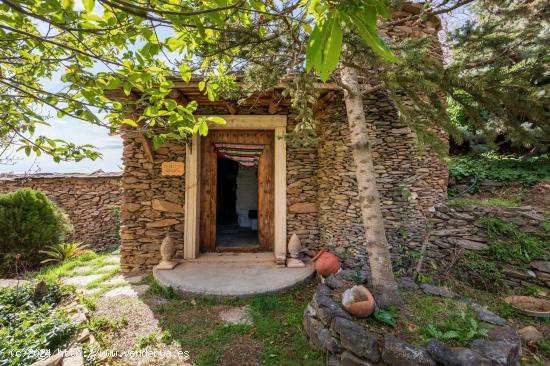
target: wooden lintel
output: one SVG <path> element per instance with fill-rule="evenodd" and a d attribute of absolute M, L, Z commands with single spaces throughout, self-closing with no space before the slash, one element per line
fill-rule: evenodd
<path fill-rule="evenodd" d="M 233 115 L 237 114 L 237 105 L 235 102 L 231 101 L 224 101 L 224 105 L 225 105 L 228 111 L 231 115 Z"/>
<path fill-rule="evenodd" d="M 147 158 L 149 162 L 153 162 L 154 160 L 153 150 L 151 142 L 143 133 L 140 133 L 144 152 L 144 153 Z"/>

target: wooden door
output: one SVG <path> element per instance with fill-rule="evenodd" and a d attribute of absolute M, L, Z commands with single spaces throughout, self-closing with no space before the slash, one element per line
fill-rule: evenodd
<path fill-rule="evenodd" d="M 213 143 L 218 142 L 252 144 L 264 144 L 264 149 L 258 163 L 258 241 L 259 247 L 254 249 L 261 251 L 269 251 L 273 248 L 274 236 L 274 136 L 273 131 L 257 130 L 210 130 L 208 136 L 201 138 L 201 166 L 200 170 L 201 178 L 200 201 L 200 235 L 199 239 L 201 252 L 212 252 L 216 250 L 217 170 L 217 156 L 214 150 Z M 239 252 L 239 247 L 234 249 Z"/>

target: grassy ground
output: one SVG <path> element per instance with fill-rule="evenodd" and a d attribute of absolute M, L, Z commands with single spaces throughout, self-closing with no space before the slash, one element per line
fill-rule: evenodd
<path fill-rule="evenodd" d="M 281 294 L 260 295 L 241 300 L 227 300 L 204 297 L 191 297 L 160 286 L 150 275 L 141 282 L 150 286 L 146 292 L 138 297 L 132 298 L 121 296 L 107 298 L 101 296 L 114 287 L 128 286 L 128 283 L 104 283 L 120 273 L 114 255 L 89 252 L 77 257 L 45 268 L 31 277 L 55 281 L 78 276 L 101 275 L 98 279 L 79 287 L 81 292 L 92 291 L 79 295 L 81 300 L 93 312 L 88 327 L 103 349 L 112 348 L 120 350 L 138 350 L 147 348 L 157 350 L 169 348 L 189 351 L 192 361 L 196 366 L 205 365 L 321 365 L 325 363 L 325 356 L 311 347 L 308 343 L 301 326 L 303 312 L 313 293 L 313 284 Z M 233 307 L 250 305 L 253 325 L 233 325 L 222 322 L 218 314 L 222 311 Z M 133 364 L 131 360 L 115 360 L 110 361 L 115 365 Z"/>
<path fill-rule="evenodd" d="M 309 346 L 301 325 L 304 308 L 311 299 L 313 292 L 313 285 L 292 290 L 283 294 L 274 294 L 258 295 L 247 299 L 237 300 L 223 300 L 205 297 L 192 297 L 180 295 L 168 289 L 162 288 L 152 280 L 151 287 L 143 300 L 151 304 L 152 309 L 158 318 L 162 328 L 167 331 L 172 339 L 178 342 L 183 350 L 190 350 L 192 361 L 199 365 L 236 365 L 324 365 L 324 355 Z M 253 319 L 253 325 L 229 325 L 219 321 L 216 314 L 227 307 L 250 305 Z M 167 300 L 157 306 L 159 297 Z"/>

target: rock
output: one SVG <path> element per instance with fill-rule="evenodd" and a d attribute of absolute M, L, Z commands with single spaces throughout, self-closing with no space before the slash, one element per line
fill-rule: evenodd
<path fill-rule="evenodd" d="M 501 326 L 506 325 L 507 321 L 496 314 L 488 310 L 482 308 L 478 310 L 474 309 L 479 319 L 485 322 Z"/>
<path fill-rule="evenodd" d="M 487 336 L 488 339 L 496 341 L 504 341 L 517 344 L 517 345 L 521 346 L 521 340 L 519 335 L 517 331 L 513 328 L 507 325 L 505 326 L 497 326 L 490 330 Z"/>
<path fill-rule="evenodd" d="M 62 366 L 84 366 L 84 362 L 82 348 L 77 346 L 78 347 L 74 347 L 70 348 L 66 353 L 65 351 L 65 356 L 63 359 Z"/>
<path fill-rule="evenodd" d="M 325 280 L 325 284 L 331 288 L 333 289 L 337 289 L 349 286 L 349 282 L 341 279 L 339 278 L 335 275 L 329 275 Z"/>
<path fill-rule="evenodd" d="M 463 239 L 448 238 L 449 243 L 456 245 L 465 249 L 479 251 L 486 250 L 490 248 L 487 244 L 471 240 Z"/>
<path fill-rule="evenodd" d="M 148 228 L 157 228 L 169 226 L 180 223 L 179 222 L 179 220 L 175 219 L 164 219 L 160 220 L 147 223 L 146 226 Z"/>
<path fill-rule="evenodd" d="M 110 290 L 103 295 L 105 297 L 128 296 L 129 297 L 137 297 L 143 294 L 149 287 L 149 285 L 140 285 L 136 286 L 129 286 L 117 287 Z"/>
<path fill-rule="evenodd" d="M 182 205 L 175 203 L 156 199 L 152 199 L 152 206 L 153 210 L 168 212 L 175 213 L 184 213 L 184 208 Z"/>
<path fill-rule="evenodd" d="M 26 285 L 30 283 L 31 282 L 27 280 L 13 279 L 0 279 L 0 288 L 11 287 L 22 286 Z"/>
<path fill-rule="evenodd" d="M 347 351 L 344 351 L 341 355 L 340 357 L 341 365 L 346 366 L 371 366 L 372 364 L 367 361 L 366 361 Z"/>
<path fill-rule="evenodd" d="M 419 288 L 419 287 L 411 277 L 402 277 L 398 279 L 398 284 L 400 288 L 405 289 L 415 290 Z"/>
<path fill-rule="evenodd" d="M 520 337 L 524 342 L 528 343 L 532 342 L 536 342 L 544 338 L 543 334 L 534 327 L 532 326 L 526 326 L 518 331 Z"/>
<path fill-rule="evenodd" d="M 411 366 L 436 366 L 436 362 L 432 359 L 427 351 L 421 348 L 416 347 L 390 335 L 385 334 L 382 355 L 383 362 L 388 365 Z"/>
<path fill-rule="evenodd" d="M 340 347 L 339 343 L 337 339 L 331 335 L 331 332 L 327 329 L 323 328 L 316 332 L 314 339 L 316 338 L 317 346 L 325 351 L 332 353 L 337 353 L 340 351 Z"/>
<path fill-rule="evenodd" d="M 307 334 L 310 339 L 312 339 L 318 331 L 322 328 L 322 324 L 319 320 L 314 318 L 314 314 L 315 313 L 310 310 L 315 310 L 308 306 L 304 312 L 303 325 L 305 333 Z"/>
<path fill-rule="evenodd" d="M 434 339 L 431 339 L 426 346 L 427 350 L 430 354 L 437 362 L 441 363 L 446 366 L 460 366 L 460 361 L 453 349 L 442 342 Z"/>
<path fill-rule="evenodd" d="M 351 319 L 351 316 L 345 311 L 333 300 L 327 295 L 321 294 L 316 292 L 314 296 L 313 307 L 317 306 L 317 312 L 319 319 L 326 324 L 330 324 L 335 317 L 339 317 L 347 319 Z"/>
<path fill-rule="evenodd" d="M 459 365 L 464 366 L 492 366 L 492 362 L 488 359 L 481 356 L 480 354 L 475 352 L 468 348 L 457 347 L 453 349 L 459 361 Z"/>
<path fill-rule="evenodd" d="M 250 305 L 244 305 L 246 306 L 236 307 L 227 310 L 221 311 L 218 315 L 223 322 L 225 323 L 237 325 L 253 325 L 253 323 Z"/>
<path fill-rule="evenodd" d="M 504 341 L 494 341 L 482 339 L 477 339 L 472 342 L 471 349 L 483 356 L 493 361 L 497 365 L 514 366 L 520 366 L 521 350 L 521 346 L 515 343 Z"/>
<path fill-rule="evenodd" d="M 343 366 L 343 364 L 338 356 L 334 355 L 330 355 L 328 362 L 328 366 Z"/>
<path fill-rule="evenodd" d="M 295 203 L 289 206 L 288 208 L 288 212 L 291 213 L 299 213 L 297 214 L 304 213 L 314 213 L 318 212 L 316 203 L 298 202 L 300 203 Z"/>
<path fill-rule="evenodd" d="M 534 261 L 530 263 L 530 267 L 537 269 L 539 271 L 543 272 L 550 273 L 550 261 Z"/>
<path fill-rule="evenodd" d="M 434 295 L 446 298 L 452 298 L 457 297 L 455 293 L 445 288 L 432 285 L 428 284 L 421 284 L 420 287 L 422 291 L 428 294 Z"/>
<path fill-rule="evenodd" d="M 32 364 L 30 365 L 33 366 L 61 366 L 63 361 L 64 356 L 64 352 L 59 352 L 55 353 L 51 356 L 45 359 L 43 359 Z"/>
<path fill-rule="evenodd" d="M 331 328 L 335 333 L 339 335 L 341 346 L 358 356 L 363 357 L 370 361 L 377 362 L 380 360 L 380 354 L 377 347 L 376 337 L 369 332 L 366 328 L 362 327 L 350 320 L 338 317 L 337 317 L 332 321 Z"/>
<path fill-rule="evenodd" d="M 65 284 L 83 287 L 96 280 L 97 280 L 103 276 L 102 274 L 96 274 L 92 275 L 82 276 L 67 277 L 61 278 L 61 282 L 65 283 Z"/>

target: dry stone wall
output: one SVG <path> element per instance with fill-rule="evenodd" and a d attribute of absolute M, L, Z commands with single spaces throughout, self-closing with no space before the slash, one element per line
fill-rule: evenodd
<path fill-rule="evenodd" d="M 377 186 L 380 192 L 382 207 L 388 238 L 394 249 L 391 253 L 398 257 L 403 247 L 414 248 L 420 247 L 424 230 L 424 211 L 445 199 L 448 175 L 446 167 L 433 152 L 428 149 L 423 153 L 419 153 L 414 134 L 410 129 L 399 122 L 395 108 L 382 92 L 364 99 L 368 128 L 377 176 Z M 358 198 L 356 178 L 348 127 L 343 105 L 335 104 L 329 109 L 319 124 L 321 141 L 318 146 L 319 168 L 317 173 L 318 189 L 320 244 L 328 247 L 342 254 L 348 267 L 366 264 L 366 251 L 363 225 Z"/>
<path fill-rule="evenodd" d="M 173 142 L 165 144 L 154 152 L 152 162 L 143 151 L 142 135 L 132 130 L 125 130 L 122 134 L 124 145 L 123 151 L 124 169 L 122 180 L 123 193 L 121 209 L 121 271 L 126 272 L 136 272 L 151 268 L 160 262 L 160 245 L 166 234 L 170 234 L 176 247 L 176 258 L 183 258 L 185 176 L 161 176 L 161 162 L 168 161 L 185 162 L 185 146 L 183 142 Z"/>
<path fill-rule="evenodd" d="M 74 227 L 74 231 L 67 240 L 81 242 L 89 244 L 91 248 L 100 249 L 115 244 L 119 242 L 118 232 L 119 228 L 119 208 L 121 197 L 121 189 L 120 185 L 121 173 L 96 173 L 94 174 L 48 174 L 17 176 L 6 176 L 0 178 L 0 193 L 11 192 L 26 187 L 41 191 L 53 201 L 67 213 Z"/>
<path fill-rule="evenodd" d="M 544 214 L 530 206 L 516 207 L 501 207 L 479 206 L 451 207 L 442 204 L 436 206 L 430 220 L 434 223 L 427 254 L 431 258 L 453 258 L 464 251 L 473 251 L 483 253 L 489 249 L 490 241 L 485 228 L 478 222 L 481 217 L 495 217 L 516 225 L 519 231 L 525 233 L 535 233 L 542 234 L 542 226 L 545 219 Z M 501 269 L 506 284 L 512 287 L 523 286 L 533 284 L 550 288 L 550 261 L 543 261 L 534 257 L 532 262 L 527 265 L 503 265 Z"/>

